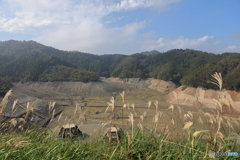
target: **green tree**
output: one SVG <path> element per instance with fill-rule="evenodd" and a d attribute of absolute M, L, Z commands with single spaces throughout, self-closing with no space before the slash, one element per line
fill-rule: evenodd
<path fill-rule="evenodd" d="M 7 77 L 0 77 L 0 95 L 3 95 L 4 94 L 9 90 L 12 85 L 11 80 Z"/>

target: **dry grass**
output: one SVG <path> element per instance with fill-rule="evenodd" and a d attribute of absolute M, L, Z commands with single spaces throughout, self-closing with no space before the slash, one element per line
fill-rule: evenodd
<path fill-rule="evenodd" d="M 222 88 L 223 82 L 222 78 L 221 73 L 214 72 L 216 73 L 212 75 L 211 75 L 213 79 L 210 79 L 212 80 L 207 82 L 210 83 L 217 85 L 219 88 L 221 92 Z"/>
<path fill-rule="evenodd" d="M 6 106 L 7 105 L 9 96 L 11 96 L 12 92 L 12 90 L 9 90 L 4 97 L 1 102 L 0 105 L 1 110 L 0 111 L 0 117 L 2 117 L 2 115 Z"/>

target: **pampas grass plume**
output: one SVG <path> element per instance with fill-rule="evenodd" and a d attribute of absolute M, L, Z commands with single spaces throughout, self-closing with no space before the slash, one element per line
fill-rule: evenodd
<path fill-rule="evenodd" d="M 186 122 L 183 128 L 183 130 L 189 130 L 190 128 L 193 124 L 193 122 L 191 121 L 187 121 L 189 122 Z"/>
<path fill-rule="evenodd" d="M 174 109 L 174 105 L 170 105 L 168 109 L 172 109 L 173 112 Z"/>
<path fill-rule="evenodd" d="M 200 133 L 205 133 L 210 131 L 208 130 L 199 130 L 201 131 L 196 131 L 193 133 L 193 137 L 197 137 Z"/>

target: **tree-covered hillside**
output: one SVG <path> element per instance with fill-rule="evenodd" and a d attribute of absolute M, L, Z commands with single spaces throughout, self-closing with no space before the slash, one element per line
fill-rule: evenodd
<path fill-rule="evenodd" d="M 78 66 L 73 63 L 68 61 L 65 57 L 59 55 L 67 54 L 68 52 L 58 50 L 51 47 L 47 47 L 33 41 L 23 42 L 10 40 L 6 42 L 0 42 L 0 77 L 8 76 L 13 82 L 17 82 L 22 81 L 20 82 L 33 81 L 80 81 L 84 82 L 95 81 L 99 79 L 99 77 L 96 73 L 88 71 L 82 69 L 78 69 Z M 57 68 L 62 71 L 62 73 L 58 72 L 57 75 L 53 68 Z M 66 75 L 60 75 L 64 72 L 70 72 Z M 71 55 L 72 59 L 74 59 L 75 55 Z"/>
<path fill-rule="evenodd" d="M 200 86 L 207 88 L 215 88 L 212 84 L 206 82 L 212 78 L 209 76 L 216 72 L 221 72 L 224 79 L 224 88 L 240 91 L 240 53 L 232 53 L 214 54 L 188 49 L 175 49 L 162 53 L 155 51 L 148 51 L 131 55 L 111 54 L 113 55 L 97 55 L 75 51 L 64 51 L 45 46 L 33 41 L 19 41 L 9 40 L 11 41 L 0 42 L 0 76 L 4 77 L 8 76 L 12 81 L 81 81 L 85 82 L 98 80 L 98 76 L 108 77 L 112 76 L 114 77 L 129 78 L 133 77 L 144 78 L 152 78 L 161 79 L 174 82 L 180 85 L 185 85 L 197 87 Z"/>
<path fill-rule="evenodd" d="M 50 67 L 41 74 L 38 79 L 40 81 L 45 81 L 43 82 L 52 81 L 78 81 L 85 82 L 94 81 L 98 80 L 99 76 L 96 73 L 88 71 L 81 70 L 69 67 L 63 66 L 52 66 L 54 67 Z"/>
<path fill-rule="evenodd" d="M 0 96 L 3 95 L 8 91 L 12 84 L 10 79 L 7 77 L 2 77 L 4 78 L 0 77 Z"/>
<path fill-rule="evenodd" d="M 42 74 L 45 70 L 52 66 L 59 65 L 67 66 L 70 67 L 74 67 L 74 65 L 68 62 L 67 62 L 61 58 L 56 56 L 46 54 L 41 52 L 37 50 L 38 51 L 32 51 L 8 63 L 2 64 L 0 72 L 0 76 L 8 76 L 13 81 L 39 81 L 38 76 Z"/>

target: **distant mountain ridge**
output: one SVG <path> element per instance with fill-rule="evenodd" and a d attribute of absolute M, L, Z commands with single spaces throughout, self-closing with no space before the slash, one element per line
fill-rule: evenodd
<path fill-rule="evenodd" d="M 185 85 L 195 87 L 215 88 L 216 87 L 212 84 L 206 82 L 211 79 L 211 75 L 216 72 L 221 72 L 224 80 L 224 88 L 239 91 L 240 89 L 240 53 L 230 53 L 216 54 L 188 49 L 175 49 L 162 53 L 155 50 L 151 51 L 147 51 L 130 55 L 113 54 L 109 55 L 97 55 L 75 51 L 64 51 L 43 45 L 34 41 L 19 41 L 11 40 L 9 41 L 0 42 L 0 77 L 8 77 L 13 81 L 20 81 L 24 82 L 29 81 L 83 81 L 81 82 L 97 81 L 101 77 L 137 78 L 150 78 L 161 79 L 167 81 L 172 81 L 180 85 Z"/>
<path fill-rule="evenodd" d="M 154 50 L 150 51 L 141 52 L 140 54 L 149 55 L 155 55 L 161 53 L 161 52 Z"/>

